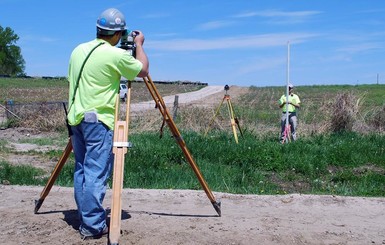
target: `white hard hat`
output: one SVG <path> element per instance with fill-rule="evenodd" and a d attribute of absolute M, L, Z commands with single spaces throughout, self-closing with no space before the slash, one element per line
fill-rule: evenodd
<path fill-rule="evenodd" d="M 288 86 L 290 89 L 293 89 L 294 87 L 295 86 L 291 83 L 289 83 Z"/>
<path fill-rule="evenodd" d="M 117 31 L 121 31 L 126 30 L 126 23 L 124 15 L 118 10 L 114 8 L 109 8 L 102 12 L 98 18 L 96 24 L 98 33 L 104 35 L 112 35 Z"/>

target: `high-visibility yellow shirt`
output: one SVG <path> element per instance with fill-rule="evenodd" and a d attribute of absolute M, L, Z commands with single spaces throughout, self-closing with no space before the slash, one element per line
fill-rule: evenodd
<path fill-rule="evenodd" d="M 295 104 L 300 104 L 301 102 L 299 98 L 295 93 L 289 95 L 289 102 L 291 102 Z M 280 99 L 279 100 L 279 105 L 283 105 L 281 104 L 286 103 L 286 95 L 282 95 Z M 288 111 L 291 112 L 295 112 L 296 110 L 295 106 L 294 106 L 290 104 L 288 106 Z M 285 104 L 282 108 L 282 111 L 285 112 L 286 112 L 286 106 Z"/>
<path fill-rule="evenodd" d="M 107 125 L 110 129 L 114 129 L 114 120 L 116 96 L 118 96 L 120 80 L 122 76 L 129 80 L 133 80 L 138 75 L 142 68 L 142 63 L 130 55 L 128 51 L 113 46 L 101 39 L 94 39 L 96 40 L 81 44 L 74 49 L 70 57 L 68 74 L 69 88 L 69 105 L 68 120 L 69 124 L 73 126 L 77 125 L 83 120 L 85 112 L 92 111 L 97 112 L 98 120 Z M 101 42 L 105 43 L 96 48 L 92 53 L 86 62 L 81 75 L 73 104 L 72 101 L 81 67 L 89 52 Z"/>

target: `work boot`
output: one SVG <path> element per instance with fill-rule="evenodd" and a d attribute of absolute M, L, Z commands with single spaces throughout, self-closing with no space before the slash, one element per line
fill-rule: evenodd
<path fill-rule="evenodd" d="M 109 229 L 107 225 L 103 230 L 103 231 L 98 234 L 93 234 L 87 231 L 85 231 L 79 230 L 80 235 L 83 241 L 84 240 L 99 239 L 107 235 L 108 235 L 109 231 Z"/>

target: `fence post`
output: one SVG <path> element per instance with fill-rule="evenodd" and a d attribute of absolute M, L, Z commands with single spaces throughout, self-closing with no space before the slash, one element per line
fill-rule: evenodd
<path fill-rule="evenodd" d="M 13 100 L 8 100 L 5 105 L 4 107 L 1 103 L 0 106 L 1 107 L 5 109 L 5 114 L 6 120 L 8 120 L 10 116 L 10 114 L 14 116 L 19 119 L 22 119 L 16 115 L 16 114 L 12 112 L 13 108 Z"/>
<path fill-rule="evenodd" d="M 14 111 L 13 110 L 13 106 L 14 104 L 13 100 L 7 100 L 6 105 L 6 119 L 8 120 L 10 117 L 10 112 Z"/>
<path fill-rule="evenodd" d="M 173 119 L 175 122 L 177 115 L 178 106 L 178 102 L 179 96 L 177 95 L 175 95 L 174 103 L 173 108 Z"/>

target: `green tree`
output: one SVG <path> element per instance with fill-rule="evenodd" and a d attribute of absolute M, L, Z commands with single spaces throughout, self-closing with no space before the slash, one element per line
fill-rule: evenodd
<path fill-rule="evenodd" d="M 20 38 L 14 32 L 11 28 L 7 27 L 5 29 L 0 25 L 0 74 L 13 76 L 18 75 L 25 75 L 24 71 L 25 67 L 25 62 L 22 56 L 20 47 L 15 45 L 16 41 Z"/>

